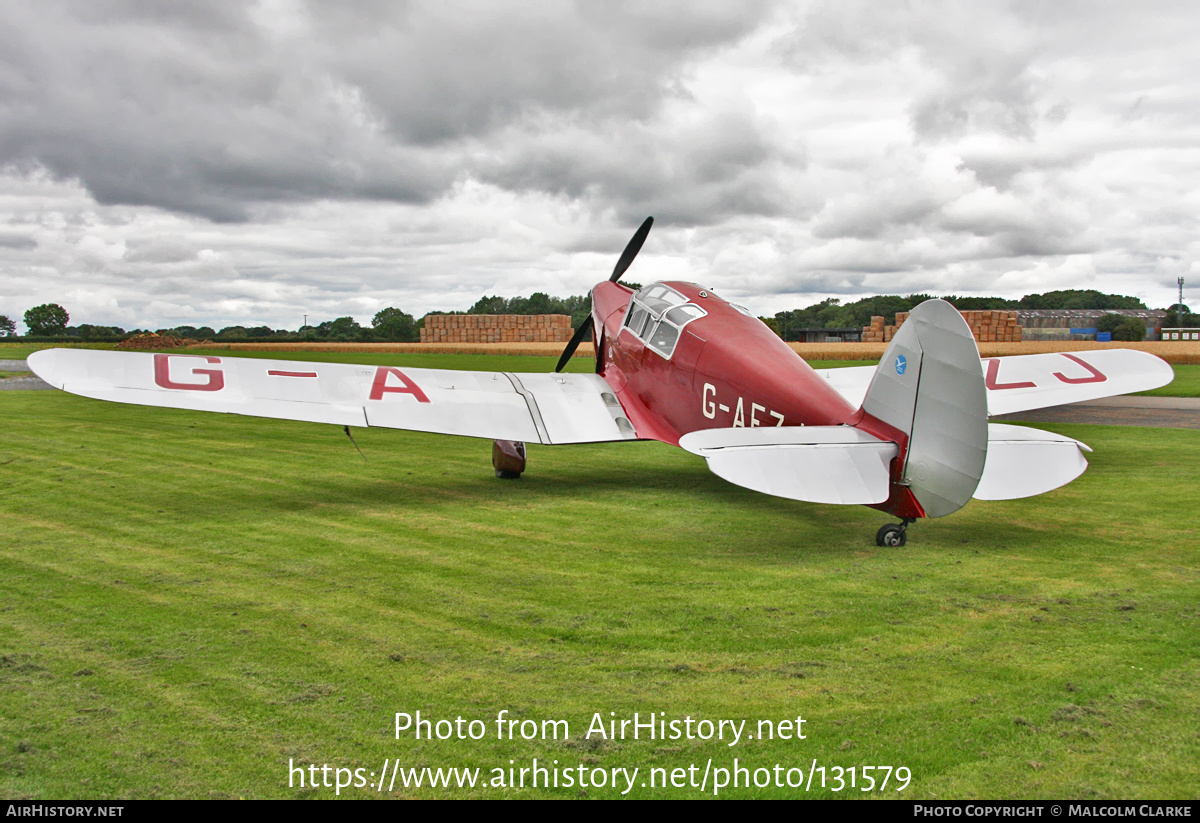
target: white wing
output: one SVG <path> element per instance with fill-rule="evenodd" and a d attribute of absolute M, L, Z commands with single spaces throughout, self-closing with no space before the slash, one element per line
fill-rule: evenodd
<path fill-rule="evenodd" d="M 140 353 L 52 348 L 34 353 L 26 360 L 31 369 L 52 386 L 87 397 L 118 402 L 342 425 L 382 427 L 548 444 L 616 441 L 638 437 L 610 386 L 595 374 L 513 374 L 205 356 L 170 353 Z"/>
<path fill-rule="evenodd" d="M 983 359 L 989 415 L 999 415 L 1153 389 L 1170 383 L 1175 375 L 1169 364 L 1150 353 L 1127 349 L 1102 350 L 1013 356 Z M 816 370 L 831 386 L 856 407 L 860 406 L 876 370 L 873 366 Z"/>

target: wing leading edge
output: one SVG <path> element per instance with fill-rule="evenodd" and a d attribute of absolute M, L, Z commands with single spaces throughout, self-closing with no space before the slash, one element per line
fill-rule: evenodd
<path fill-rule="evenodd" d="M 638 437 L 610 386 L 596 374 L 523 374 L 461 371 L 158 353 L 153 354 L 88 350 L 49 349 L 33 353 L 26 362 L 39 377 L 59 389 L 90 398 L 134 404 L 342 425 L 381 427 L 494 439 L 556 444 L 630 440 Z"/>

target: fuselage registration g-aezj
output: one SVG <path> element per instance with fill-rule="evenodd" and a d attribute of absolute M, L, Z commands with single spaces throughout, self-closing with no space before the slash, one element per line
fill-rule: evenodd
<path fill-rule="evenodd" d="M 638 253 L 653 221 L 648 219 L 631 240 L 608 281 L 593 287 L 591 314 L 568 345 L 554 374 L 517 374 L 280 361 L 178 354 L 52 349 L 31 354 L 27 363 L 43 380 L 65 391 L 102 400 L 352 426 L 376 426 L 492 439 L 496 475 L 515 478 L 525 469 L 524 443 L 561 444 L 649 439 L 673 444 L 706 458 L 710 469 L 726 480 L 765 493 L 808 502 L 868 505 L 901 519 L 878 530 L 879 545 L 904 545 L 909 522 L 953 513 L 972 499 L 1012 499 L 1040 494 L 1070 482 L 1085 470 L 1084 443 L 1032 428 L 988 423 L 989 416 L 1155 388 L 1172 381 L 1171 366 L 1149 353 L 1120 349 L 982 359 L 962 315 L 943 300 L 929 300 L 916 307 L 898 330 L 878 366 L 814 370 L 764 324 L 745 310 L 690 282 L 657 282 L 635 291 L 617 282 Z M 595 374 L 562 373 L 577 346 L 591 332 L 595 346 Z"/>

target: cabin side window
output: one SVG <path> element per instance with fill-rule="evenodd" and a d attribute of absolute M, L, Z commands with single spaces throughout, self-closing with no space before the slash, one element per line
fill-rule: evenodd
<path fill-rule="evenodd" d="M 688 303 L 683 295 L 662 284 L 652 284 L 634 295 L 625 319 L 625 326 L 655 352 L 666 359 L 670 359 L 679 340 L 683 327 L 693 320 L 706 315 L 705 311 L 696 305 Z"/>
<path fill-rule="evenodd" d="M 637 337 L 642 337 L 642 333 L 647 320 L 650 316 L 646 308 L 635 301 L 631 306 L 626 319 L 626 325 Z"/>
<path fill-rule="evenodd" d="M 669 359 L 679 338 L 680 328 L 663 319 L 657 325 L 649 341 L 648 345 Z"/>

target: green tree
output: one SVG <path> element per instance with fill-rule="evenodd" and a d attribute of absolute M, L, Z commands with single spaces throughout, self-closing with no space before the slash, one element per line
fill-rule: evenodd
<path fill-rule="evenodd" d="M 1112 333 L 1113 340 L 1122 341 L 1136 342 L 1145 340 L 1147 328 L 1144 320 L 1136 317 L 1123 318 L 1122 322 Z"/>
<path fill-rule="evenodd" d="M 587 318 L 591 310 L 590 295 L 575 295 L 564 298 L 554 297 L 539 292 L 527 297 L 504 298 L 497 296 L 483 296 L 465 313 L 470 314 L 517 315 L 563 314 L 571 317 L 572 326 L 576 328 Z"/>
<path fill-rule="evenodd" d="M 345 316 L 336 319 L 329 323 L 328 337 L 337 340 L 354 340 L 361 339 L 365 330 L 355 321 L 353 317 Z"/>
<path fill-rule="evenodd" d="M 200 340 L 214 338 L 217 333 L 210 327 L 195 327 L 188 325 L 183 325 L 171 330 L 175 336 L 182 338 L 188 338 Z"/>
<path fill-rule="evenodd" d="M 81 324 L 77 327 L 68 327 L 65 331 L 66 335 L 77 336 L 85 340 L 108 337 L 117 337 L 125 334 L 124 330 L 118 327 L 111 327 L 88 324 Z"/>
<path fill-rule="evenodd" d="M 550 296 L 545 293 L 539 292 L 535 292 L 529 299 L 526 311 L 525 313 L 533 315 L 549 314 L 553 312 L 552 304 Z"/>
<path fill-rule="evenodd" d="M 419 335 L 415 319 L 410 315 L 395 307 L 389 307 L 378 312 L 371 322 L 377 336 L 390 341 L 403 342 L 415 342 L 419 340 Z M 486 312 L 471 312 L 475 313 L 488 313 Z"/>
<path fill-rule="evenodd" d="M 1019 307 L 1019 301 L 996 297 L 964 297 L 948 295 L 944 299 L 960 311 L 997 310 L 1012 310 Z"/>
<path fill-rule="evenodd" d="M 786 340 L 797 340 L 801 329 L 816 328 L 833 328 L 842 327 L 839 316 L 847 311 L 838 298 L 829 298 L 803 309 L 780 312 L 775 315 L 777 326 L 777 333 Z"/>
<path fill-rule="evenodd" d="M 15 322 L 6 316 L 0 315 L 0 336 L 9 337 L 15 336 Z"/>
<path fill-rule="evenodd" d="M 483 296 L 466 312 L 469 314 L 480 314 L 493 315 L 506 313 L 507 309 L 507 302 L 504 298 L 497 296 Z"/>
<path fill-rule="evenodd" d="M 50 336 L 64 334 L 69 318 L 67 311 L 58 304 L 43 304 L 27 310 L 24 315 L 24 320 L 31 336 Z"/>
<path fill-rule="evenodd" d="M 1093 290 L 1068 289 L 1024 296 L 1020 301 L 1020 308 L 1048 310 L 1078 309 L 1095 310 L 1126 309 L 1147 309 L 1139 298 L 1108 294 Z"/>
<path fill-rule="evenodd" d="M 1197 315 L 1191 313 L 1189 308 L 1185 305 L 1176 303 L 1172 305 L 1167 311 L 1167 315 L 1163 322 L 1163 327 L 1168 328 L 1194 327 L 1200 325 L 1200 321 Z"/>
<path fill-rule="evenodd" d="M 1122 315 L 1112 313 L 1101 316 L 1097 322 L 1097 331 L 1102 332 L 1115 333 L 1120 326 L 1125 322 L 1126 318 Z"/>
<path fill-rule="evenodd" d="M 567 314 L 571 316 L 573 328 L 578 328 L 587 318 L 591 312 L 591 302 L 590 295 L 575 295 L 560 300 L 555 297 L 556 305 L 554 313 Z"/>

